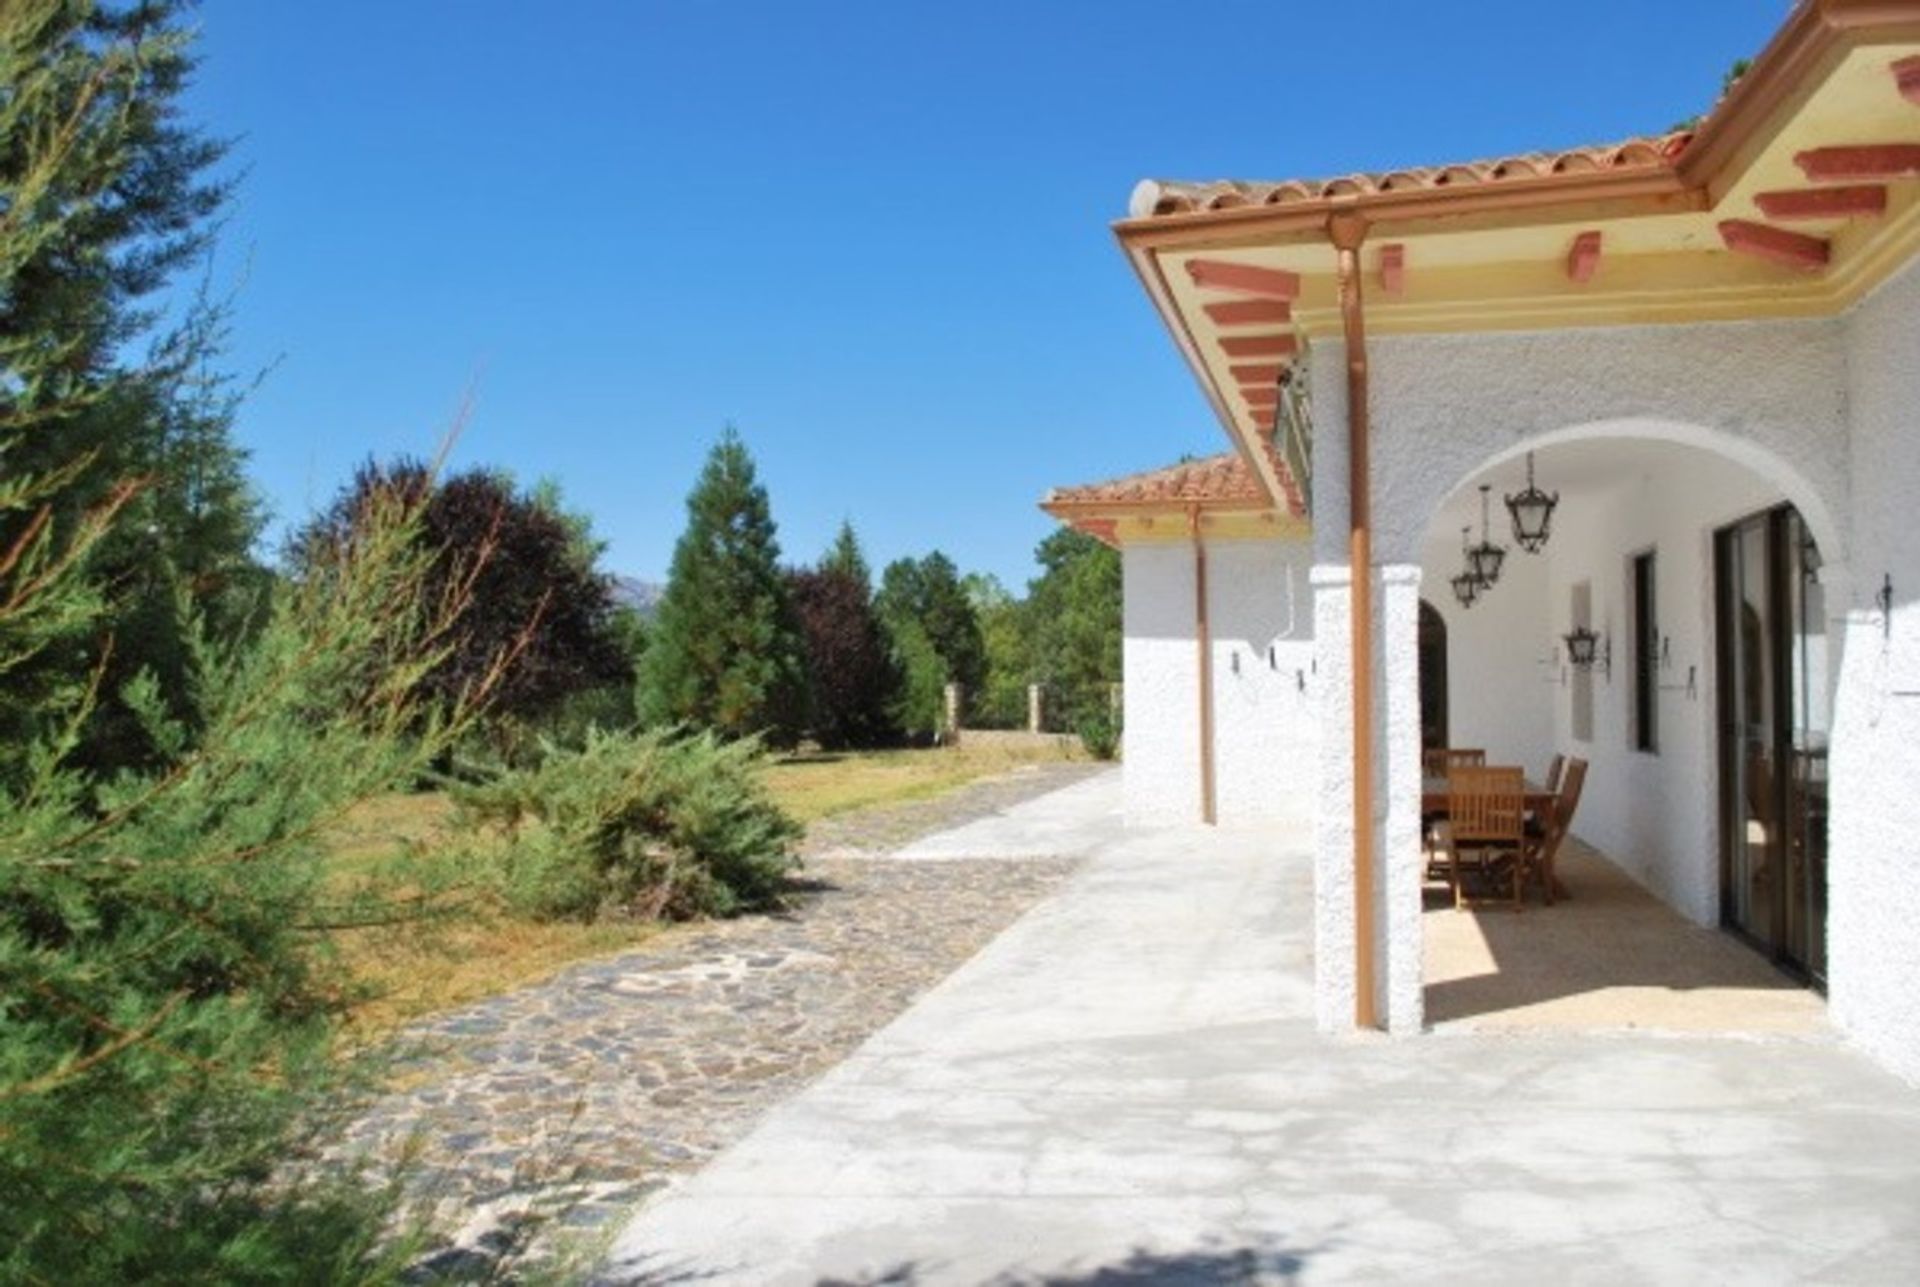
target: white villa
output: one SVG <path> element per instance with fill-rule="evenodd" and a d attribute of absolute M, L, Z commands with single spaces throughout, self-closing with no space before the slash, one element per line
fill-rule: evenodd
<path fill-rule="evenodd" d="M 1697 130 L 1608 146 L 1308 182 L 1141 182 L 1116 236 L 1229 439 L 1228 455 L 1048 495 L 1047 511 L 1121 549 L 1125 576 L 1125 785 L 1130 819 L 1288 825 L 1314 837 L 1316 1010 L 1323 1030 L 1422 1030 L 1422 746 L 1471 746 L 1538 774 L 1556 752 L 1591 762 L 1574 831 L 1692 922 L 1725 929 L 1826 995 L 1833 1025 L 1887 1069 L 1920 1082 L 1920 236 L 1920 0 L 1806 0 Z M 1542 548 L 1521 549 L 1506 501 L 1530 486 L 1557 498 Z M 1460 585 L 1464 542 L 1507 550 L 1492 586 Z"/>

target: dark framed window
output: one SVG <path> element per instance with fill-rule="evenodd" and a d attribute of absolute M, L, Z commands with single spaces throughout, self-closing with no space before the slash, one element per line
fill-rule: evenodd
<path fill-rule="evenodd" d="M 1658 702 L 1661 638 L 1658 625 L 1656 590 L 1656 553 L 1649 551 L 1633 557 L 1631 591 L 1634 678 L 1632 739 L 1635 750 L 1652 753 L 1658 750 Z"/>

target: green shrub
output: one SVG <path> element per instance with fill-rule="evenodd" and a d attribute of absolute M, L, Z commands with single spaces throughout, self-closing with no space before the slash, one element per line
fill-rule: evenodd
<path fill-rule="evenodd" d="M 1119 722 L 1106 708 L 1090 707 L 1082 711 L 1076 722 L 1076 731 L 1086 752 L 1096 760 L 1109 761 L 1118 757 L 1121 731 Z"/>
<path fill-rule="evenodd" d="M 590 728 L 577 751 L 550 744 L 537 767 L 506 773 L 492 783 L 457 790 L 464 820 L 495 867 L 502 895 L 518 912 L 542 919 L 588 919 L 611 914 L 679 919 L 726 914 L 775 902 L 786 875 L 798 866 L 793 847 L 802 829 L 776 806 L 759 778 L 763 755 L 756 741 L 724 742 L 709 731 L 690 735 L 675 729 L 623 735 Z"/>

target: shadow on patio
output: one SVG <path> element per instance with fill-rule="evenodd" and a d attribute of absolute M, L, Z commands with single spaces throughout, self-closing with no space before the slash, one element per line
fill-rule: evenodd
<path fill-rule="evenodd" d="M 1426 1017 L 1433 1026 L 1481 1030 L 1614 1029 L 1808 1036 L 1828 1032 L 1824 1000 L 1729 935 L 1692 924 L 1646 891 L 1592 847 L 1570 838 L 1560 854 L 1559 870 L 1573 897 L 1544 909 L 1535 897 L 1520 915 L 1503 906 L 1457 912 L 1443 887 L 1426 890 L 1425 941 Z"/>

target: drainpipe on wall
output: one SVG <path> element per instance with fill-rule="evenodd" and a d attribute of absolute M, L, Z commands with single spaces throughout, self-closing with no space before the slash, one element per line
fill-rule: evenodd
<path fill-rule="evenodd" d="M 1360 1029 L 1377 1028 L 1375 994 L 1374 873 L 1374 747 L 1372 649 L 1374 629 L 1372 597 L 1369 385 L 1359 252 L 1368 228 L 1358 213 L 1342 212 L 1330 217 L 1327 230 L 1338 256 L 1339 294 L 1344 333 L 1347 378 L 1350 523 L 1349 542 L 1353 749 L 1353 868 L 1355 963 L 1355 1023 Z"/>
<path fill-rule="evenodd" d="M 1195 618 L 1197 648 L 1199 751 L 1201 814 L 1204 824 L 1213 825 L 1217 822 L 1214 754 L 1214 721 L 1212 663 L 1206 552 L 1202 535 L 1198 506 L 1189 506 L 1188 523 L 1194 554 Z"/>

